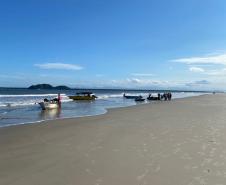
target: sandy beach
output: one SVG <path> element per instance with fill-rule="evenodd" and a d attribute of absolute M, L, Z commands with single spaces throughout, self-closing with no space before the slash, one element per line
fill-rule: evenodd
<path fill-rule="evenodd" d="M 0 185 L 114 185 L 224 185 L 226 181 L 226 94 L 216 94 L 180 99 L 169 102 L 158 102 L 124 108 L 110 109 L 107 114 L 97 116 L 71 119 L 58 120 L 39 123 L 0 128 Z"/>

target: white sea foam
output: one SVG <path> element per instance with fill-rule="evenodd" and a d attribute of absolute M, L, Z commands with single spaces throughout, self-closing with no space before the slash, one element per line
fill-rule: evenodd
<path fill-rule="evenodd" d="M 98 99 L 102 99 L 117 98 L 123 98 L 123 94 L 125 93 L 120 93 L 122 94 L 102 94 L 98 95 Z M 145 97 L 148 96 L 148 93 L 126 93 L 126 95 L 140 96 L 140 95 Z"/>
<path fill-rule="evenodd" d="M 5 98 L 20 97 L 45 97 L 52 96 L 56 96 L 59 94 L 24 94 L 22 95 L 0 95 L 0 98 Z M 61 96 L 64 96 L 66 94 L 61 94 Z"/>
<path fill-rule="evenodd" d="M 58 94 L 28 94 L 24 95 L 0 95 L 1 100 L 0 105 L 0 107 L 8 107 L 25 106 L 29 106 L 37 104 L 39 102 L 43 101 L 44 98 L 57 98 Z M 73 101 L 67 97 L 66 94 L 61 94 L 61 100 L 64 104 L 64 102 L 68 102 Z"/>
<path fill-rule="evenodd" d="M 123 96 L 123 94 L 110 94 L 112 95 L 108 94 L 100 94 L 102 95 L 98 95 L 98 99 L 102 99 L 115 98 L 122 98 Z"/>

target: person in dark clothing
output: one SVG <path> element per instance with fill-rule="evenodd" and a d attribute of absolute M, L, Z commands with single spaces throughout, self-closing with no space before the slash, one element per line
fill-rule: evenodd
<path fill-rule="evenodd" d="M 172 93 L 169 93 L 169 99 L 168 97 L 169 101 L 172 99 Z"/>
<path fill-rule="evenodd" d="M 161 100 L 161 96 L 159 92 L 158 95 L 158 100 Z"/>
<path fill-rule="evenodd" d="M 170 93 L 168 91 L 167 96 L 167 100 L 170 100 Z"/>
<path fill-rule="evenodd" d="M 163 96 L 165 101 L 167 101 L 167 93 L 163 93 L 165 94 Z"/>

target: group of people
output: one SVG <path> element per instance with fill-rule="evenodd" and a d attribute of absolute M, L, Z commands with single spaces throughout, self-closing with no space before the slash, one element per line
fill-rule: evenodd
<path fill-rule="evenodd" d="M 172 93 L 170 92 L 167 93 L 166 91 L 165 93 L 161 94 L 159 92 L 157 96 L 152 96 L 152 94 L 149 94 L 148 98 L 146 99 L 151 100 L 163 100 L 168 101 L 166 100 L 170 101 L 172 98 Z"/>
<path fill-rule="evenodd" d="M 172 93 L 170 92 L 166 93 L 163 94 L 161 99 L 164 99 L 166 102 L 168 100 L 169 102 L 172 98 Z"/>
<path fill-rule="evenodd" d="M 61 95 L 59 94 L 58 93 L 58 97 L 53 99 L 48 99 L 46 98 L 45 97 L 44 102 L 48 102 L 61 104 Z"/>
<path fill-rule="evenodd" d="M 166 100 L 170 101 L 172 98 L 172 93 L 170 92 L 166 93 L 166 92 L 162 94 L 158 93 L 158 94 L 157 98 L 156 96 L 152 96 L 152 94 L 149 94 L 148 99 L 149 100 L 163 100 L 168 101 Z"/>

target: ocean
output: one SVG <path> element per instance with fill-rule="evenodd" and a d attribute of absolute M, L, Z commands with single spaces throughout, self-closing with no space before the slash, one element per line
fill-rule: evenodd
<path fill-rule="evenodd" d="M 50 120 L 66 118 L 79 117 L 98 115 L 106 113 L 109 108 L 125 107 L 134 105 L 138 104 L 134 100 L 128 99 L 123 98 L 123 93 L 130 95 L 141 95 L 147 97 L 149 93 L 155 93 L 158 91 L 138 90 L 99 90 L 93 89 L 87 91 L 91 91 L 97 95 L 98 99 L 94 101 L 73 101 L 68 98 L 68 95 L 73 95 L 77 92 L 84 91 L 82 90 L 35 90 L 11 88 L 0 88 L 0 127 L 10 126 L 14 125 L 39 122 L 46 120 Z M 56 97 L 59 92 L 62 98 L 62 105 L 61 109 L 50 110 L 46 111 L 41 110 L 38 102 L 40 102 L 45 98 L 51 99 Z M 183 98 L 185 97 L 198 96 L 206 93 L 204 92 L 173 92 L 173 99 L 178 98 Z M 152 103 L 147 101 L 146 101 L 142 103 Z"/>

